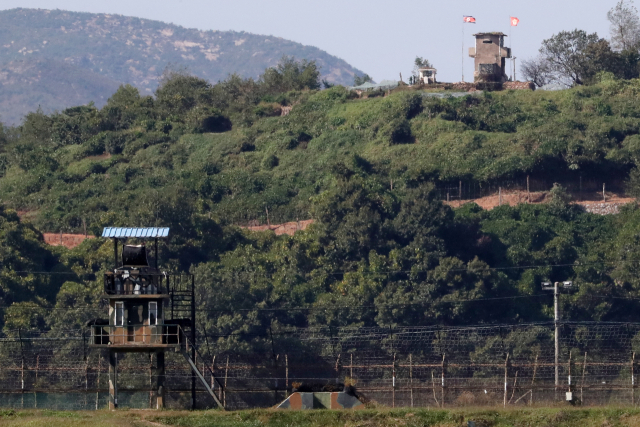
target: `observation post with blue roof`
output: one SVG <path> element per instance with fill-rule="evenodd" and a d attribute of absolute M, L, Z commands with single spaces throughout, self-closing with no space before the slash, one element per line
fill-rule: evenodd
<path fill-rule="evenodd" d="M 219 406 L 219 401 L 194 363 L 195 355 L 195 311 L 193 275 L 169 273 L 158 268 L 158 240 L 168 238 L 170 228 L 126 228 L 106 227 L 101 237 L 112 239 L 114 244 L 114 269 L 104 273 L 104 299 L 108 301 L 108 319 L 92 321 L 90 325 L 91 331 L 90 347 L 109 349 L 109 409 L 118 408 L 118 353 L 145 352 L 156 355 L 151 391 L 153 406 L 160 408 L 165 407 L 165 351 L 172 350 L 182 353 L 192 369 L 191 382 L 192 407 L 195 407 L 195 383 L 198 376 Z M 148 240 L 152 242 L 152 263 L 149 262 Z"/>

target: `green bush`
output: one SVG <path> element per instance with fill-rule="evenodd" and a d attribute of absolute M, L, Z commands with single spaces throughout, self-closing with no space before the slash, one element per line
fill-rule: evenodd
<path fill-rule="evenodd" d="M 276 156 L 272 154 L 265 156 L 265 157 L 262 163 L 264 169 L 270 170 L 274 168 L 279 165 L 279 160 L 277 156 Z"/>

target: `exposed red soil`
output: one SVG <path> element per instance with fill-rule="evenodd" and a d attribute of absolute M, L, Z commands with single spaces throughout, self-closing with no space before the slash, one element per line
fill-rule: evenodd
<path fill-rule="evenodd" d="M 44 239 L 46 243 L 52 246 L 64 246 L 70 249 L 74 248 L 81 244 L 85 239 L 92 239 L 96 237 L 91 235 L 77 234 L 43 233 Z"/>
<path fill-rule="evenodd" d="M 281 235 L 286 234 L 291 236 L 295 234 L 296 231 L 304 230 L 315 221 L 311 219 L 312 220 L 308 220 L 289 222 L 281 224 L 262 225 L 250 226 L 241 226 L 240 228 L 246 229 L 252 231 L 258 232 L 270 230 L 274 231 L 276 235 Z"/>
<path fill-rule="evenodd" d="M 513 191 L 511 192 L 504 192 L 501 196 L 497 194 L 471 200 L 452 200 L 446 203 L 453 207 L 458 207 L 468 203 L 475 203 L 485 210 L 490 210 L 502 204 L 513 206 L 522 203 L 530 203 L 535 204 L 548 202 L 548 192 L 534 192 L 528 193 L 525 191 Z M 614 193 L 607 192 L 605 201 L 601 192 L 595 192 L 593 193 L 583 193 L 581 199 L 579 195 L 571 195 L 572 202 L 583 206 L 588 209 L 591 205 L 622 205 L 635 202 L 634 198 L 627 197 Z"/>
<path fill-rule="evenodd" d="M 445 203 L 453 207 L 458 207 L 468 203 L 476 203 L 483 209 L 490 210 L 502 204 L 514 206 L 520 203 L 529 203 L 536 204 L 548 202 L 548 192 L 533 192 L 529 194 L 522 191 L 515 191 L 505 194 L 488 196 L 472 200 L 453 200 Z M 617 213 L 620 206 L 630 203 L 635 203 L 636 199 L 613 193 L 606 193 L 606 201 L 602 198 L 602 193 L 582 194 L 582 200 L 576 200 L 577 196 L 573 196 L 574 203 L 581 205 L 588 211 L 601 214 L 608 214 Z M 240 226 L 241 228 L 256 232 L 261 232 L 271 230 L 277 235 L 285 234 L 292 236 L 298 231 L 304 230 L 315 221 L 311 219 L 300 221 L 294 221 L 281 224 Z M 43 233 L 46 244 L 54 246 L 64 246 L 69 249 L 77 247 L 86 239 L 92 239 L 96 236 L 79 234 Z"/>

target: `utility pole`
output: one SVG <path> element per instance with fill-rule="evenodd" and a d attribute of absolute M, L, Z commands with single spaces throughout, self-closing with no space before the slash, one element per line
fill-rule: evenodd
<path fill-rule="evenodd" d="M 559 385 L 559 319 L 559 283 L 555 281 L 554 286 L 554 351 L 554 357 L 555 385 L 555 391 L 557 394 L 557 389 Z"/>
<path fill-rule="evenodd" d="M 559 306 L 560 284 L 565 288 L 572 288 L 572 281 L 566 281 L 564 282 L 556 282 L 552 285 L 548 282 L 542 283 L 542 290 L 554 290 L 554 365 L 555 378 L 554 387 L 554 394 L 557 401 L 557 394 L 559 386 L 559 332 L 560 321 Z"/>

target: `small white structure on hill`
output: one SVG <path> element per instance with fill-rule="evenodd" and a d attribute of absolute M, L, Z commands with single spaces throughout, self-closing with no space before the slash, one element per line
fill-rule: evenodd
<path fill-rule="evenodd" d="M 437 70 L 434 68 L 430 67 L 426 67 L 424 68 L 419 68 L 418 72 L 419 74 L 419 83 L 427 85 L 436 83 L 436 78 Z"/>

